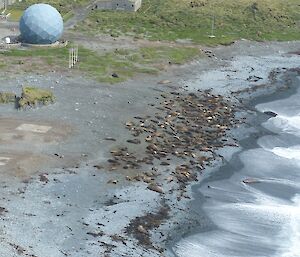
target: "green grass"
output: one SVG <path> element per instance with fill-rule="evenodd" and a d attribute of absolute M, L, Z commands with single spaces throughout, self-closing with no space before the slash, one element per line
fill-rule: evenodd
<path fill-rule="evenodd" d="M 19 21 L 23 13 L 23 10 L 19 9 L 15 9 L 11 8 L 6 11 L 7 14 L 10 13 L 10 15 L 8 19 L 10 20 L 8 21 L 15 21 L 15 22 Z"/>
<path fill-rule="evenodd" d="M 55 98 L 52 92 L 48 90 L 44 89 L 40 89 L 35 87 L 31 87 L 27 86 L 28 87 L 23 87 L 21 97 L 16 97 L 15 93 L 9 92 L 0 92 L 0 104 L 15 103 L 16 103 L 17 100 L 18 108 L 34 107 L 38 105 L 47 105 L 54 102 Z"/>
<path fill-rule="evenodd" d="M 51 69 L 55 69 L 59 67 L 68 67 L 68 56 L 69 52 L 68 48 L 64 47 L 65 48 L 45 48 L 13 49 L 6 51 L 0 52 L 0 58 L 5 58 L 5 65 L 1 70 L 15 70 L 15 72 L 21 71 L 28 72 L 40 71 L 42 72 Z"/>
<path fill-rule="evenodd" d="M 2 69 L 6 67 L 8 65 L 2 60 L 0 60 L 0 69 Z"/>
<path fill-rule="evenodd" d="M 201 53 L 199 49 L 194 47 L 178 47 L 163 46 L 159 47 L 145 47 L 135 50 L 117 50 L 101 55 L 93 51 L 79 46 L 79 61 L 75 66 L 74 71 L 102 82 L 115 83 L 121 82 L 140 74 L 156 74 L 171 64 L 182 64 L 195 58 L 200 56 Z M 69 49 L 70 46 L 63 48 L 49 48 L 19 49 L 12 49 L 8 51 L 0 52 L 0 58 L 6 60 L 6 66 L 1 69 L 20 70 L 24 72 L 45 72 L 56 68 L 62 71 L 68 72 L 68 65 Z M 112 74 L 117 74 L 117 76 L 112 76 Z"/>
<path fill-rule="evenodd" d="M 30 87 L 26 86 L 28 87 L 23 87 L 21 97 L 18 102 L 19 108 L 26 108 L 27 106 L 32 107 L 34 107 L 40 104 L 41 105 L 47 105 L 54 102 L 55 98 L 52 92 L 48 90 L 34 87 Z"/>
<path fill-rule="evenodd" d="M 0 52 L 0 55 L 4 56 L 13 57 L 39 57 L 58 58 L 63 57 L 68 54 L 68 48 L 64 47 L 60 48 L 39 48 L 17 49 L 13 49 L 6 51 Z"/>
<path fill-rule="evenodd" d="M 66 13 L 63 15 L 63 18 L 64 22 L 65 22 L 74 16 L 74 12 L 72 11 L 70 11 Z"/>
<path fill-rule="evenodd" d="M 75 8 L 79 8 L 83 6 L 89 2 L 88 0 L 73 1 L 71 0 L 62 1 L 56 0 L 49 0 L 42 3 L 46 3 L 50 4 L 54 6 L 59 10 L 62 15 L 63 19 L 65 22 L 69 19 L 74 15 L 73 9 Z M 10 21 L 15 21 L 15 22 L 19 21 L 25 9 L 31 5 L 36 3 L 40 3 L 42 1 L 34 0 L 26 0 L 21 2 L 17 2 L 9 7 L 9 9 L 5 12 L 7 13 L 11 13 L 10 17 L 9 18 Z"/>
<path fill-rule="evenodd" d="M 145 63 L 152 62 L 154 58 L 156 61 L 161 61 L 165 60 L 169 63 L 176 64 L 183 64 L 188 60 L 195 58 L 195 56 L 199 55 L 199 51 L 197 48 L 189 47 L 168 47 L 164 46 L 166 47 L 147 47 L 141 48 L 141 50 L 140 51 Z"/>
<path fill-rule="evenodd" d="M 189 39 L 196 43 L 200 43 L 209 45 L 222 44 L 227 44 L 237 39 L 244 38 L 254 40 L 300 40 L 300 5 L 299 0 L 197 0 L 193 1 L 187 0 L 144 0 L 142 8 L 136 13 L 113 11 L 105 11 L 97 10 L 93 11 L 87 19 L 77 26 L 77 30 L 93 34 L 98 33 L 108 33 L 117 36 L 121 34 L 140 37 L 152 40 L 162 40 L 173 41 L 179 39 Z M 212 17 L 215 17 L 215 38 L 209 38 L 211 31 Z M 191 2 L 196 3 L 192 8 Z"/>
<path fill-rule="evenodd" d="M 178 64 L 182 64 L 200 55 L 200 51 L 196 48 L 176 47 L 173 48 L 169 47 L 145 47 L 138 50 L 118 50 L 99 56 L 92 51 L 84 48 L 79 49 L 80 56 L 79 69 L 87 73 L 102 82 L 117 83 L 128 79 L 138 74 L 157 74 L 160 70 L 164 69 L 163 65 L 168 65 L 169 63 Z M 117 78 L 110 76 L 115 72 L 118 76 Z"/>
<path fill-rule="evenodd" d="M 0 92 L 0 104 L 12 103 L 15 102 L 16 96 L 14 93 L 8 92 Z"/>
<path fill-rule="evenodd" d="M 68 16 L 70 15 L 70 11 L 76 8 L 79 8 L 84 6 L 90 2 L 90 0 L 48 0 L 44 1 L 36 0 L 24 0 L 21 2 L 16 1 L 16 3 L 11 6 L 12 10 L 18 11 L 22 13 L 26 8 L 33 4 L 40 3 L 46 3 L 51 5 L 58 9 L 59 11 L 62 15 L 65 21 L 67 18 L 71 18 Z M 21 14 L 16 17 L 21 17 Z M 67 15 L 66 19 L 65 15 Z"/>

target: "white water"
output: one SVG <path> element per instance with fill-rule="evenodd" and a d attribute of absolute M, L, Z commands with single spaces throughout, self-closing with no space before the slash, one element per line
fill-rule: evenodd
<path fill-rule="evenodd" d="M 256 108 L 261 111 L 272 111 L 280 114 L 268 120 L 263 126 L 276 134 L 262 137 L 258 140 L 259 148 L 242 151 L 238 157 L 243 165 L 229 178 L 213 181 L 203 186 L 199 190 L 207 199 L 202 207 L 207 216 L 213 223 L 201 232 L 184 238 L 174 248 L 175 253 L 181 257 L 288 257 L 300 257 L 300 99 L 300 92 L 287 99 L 259 105 Z M 246 178 L 253 178 L 259 180 L 259 183 L 247 184 L 241 182 Z M 221 170 L 217 172 L 230 172 L 230 167 L 226 170 Z"/>
<path fill-rule="evenodd" d="M 292 147 L 285 148 L 283 147 L 276 147 L 271 150 L 272 152 L 278 156 L 289 159 L 293 159 L 300 160 L 300 146 L 294 146 Z"/>
<path fill-rule="evenodd" d="M 294 116 L 289 117 L 287 116 L 279 115 L 273 118 L 271 118 L 265 126 L 271 126 L 279 128 L 283 132 L 293 134 L 297 136 L 300 136 L 300 129 L 299 131 L 300 125 L 300 116 L 299 114 Z"/>

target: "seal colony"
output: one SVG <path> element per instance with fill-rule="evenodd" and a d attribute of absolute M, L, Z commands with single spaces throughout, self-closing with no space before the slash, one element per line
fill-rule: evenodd
<path fill-rule="evenodd" d="M 142 117 L 136 116 L 131 120 L 126 122 L 125 126 L 130 132 L 134 139 L 127 139 L 127 145 L 119 147 L 110 151 L 112 158 L 107 160 L 109 170 L 123 169 L 138 170 L 145 164 L 153 170 L 157 170 L 154 166 L 172 166 L 170 161 L 178 163 L 172 177 L 180 182 L 185 183 L 197 177 L 193 170 L 198 170 L 200 174 L 206 164 L 208 164 L 217 157 L 216 150 L 227 145 L 232 146 L 237 146 L 233 139 L 229 138 L 226 133 L 236 122 L 234 113 L 236 107 L 228 100 L 222 96 L 212 94 L 210 90 L 194 93 L 182 94 L 175 92 L 166 93 L 161 95 L 163 100 L 157 108 L 158 112 L 151 116 Z M 147 174 L 131 177 L 127 176 L 127 180 L 143 180 L 148 183 L 154 180 L 154 175 Z M 141 144 L 144 151 L 130 152 L 131 144 Z M 107 140 L 115 140 L 111 138 Z"/>
<path fill-rule="evenodd" d="M 161 94 L 161 103 L 156 107 L 157 112 L 152 115 L 144 116 L 135 116 L 124 124 L 132 136 L 126 143 L 109 151 L 111 155 L 106 163 L 93 166 L 98 169 L 106 169 L 123 173 L 127 181 L 141 181 L 147 184 L 147 188 L 160 194 L 177 194 L 177 202 L 183 198 L 187 184 L 192 181 L 197 181 L 206 166 L 218 158 L 223 158 L 216 151 L 225 146 L 238 146 L 233 138 L 228 135 L 230 128 L 240 122 L 235 117 L 236 105 L 230 100 L 220 95 L 215 95 L 209 90 L 203 91 L 199 90 L 195 93 L 165 92 Z M 126 232 L 132 235 L 147 248 L 152 248 L 161 252 L 163 249 L 153 245 L 150 239 L 149 231 L 160 225 L 162 221 L 168 217 L 169 206 L 162 200 L 161 206 L 158 212 L 145 214 L 147 215 L 134 219 L 127 227 Z M 109 180 L 108 183 L 117 184 L 119 180 Z M 105 140 L 117 141 L 116 139 L 109 137 Z"/>

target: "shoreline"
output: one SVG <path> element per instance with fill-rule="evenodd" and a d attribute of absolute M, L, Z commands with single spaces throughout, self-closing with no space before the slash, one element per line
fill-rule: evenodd
<path fill-rule="evenodd" d="M 192 226 L 200 220 L 198 215 L 186 217 L 186 206 L 191 200 L 191 191 L 192 183 L 188 185 L 182 201 L 178 202 L 176 198 L 176 190 L 170 195 L 160 194 L 157 187 L 155 191 L 147 189 L 147 184 L 143 181 L 133 183 L 127 180 L 124 173 L 122 179 L 118 178 L 120 174 L 96 168 L 95 165 L 101 165 L 101 160 L 110 158 L 107 150 L 113 146 L 102 139 L 101 144 L 104 149 L 97 154 L 101 158 L 81 161 L 80 167 L 69 167 L 46 173 L 44 177 L 33 177 L 22 193 L 23 200 L 9 196 L 9 189 L 2 188 L 2 192 L 10 201 L 5 203 L 5 208 L 9 211 L 5 215 L 5 219 L 16 221 L 16 227 L 10 227 L 11 231 L 6 231 L 7 238 L 0 244 L 9 249 L 6 242 L 12 240 L 15 245 L 21 245 L 27 253 L 34 252 L 39 256 L 43 257 L 50 253 L 54 256 L 62 256 L 66 253 L 72 256 L 104 254 L 108 256 L 121 256 L 125 254 L 132 256 L 160 256 L 160 252 L 152 248 L 146 249 L 137 242 L 130 234 L 137 229 L 142 234 L 147 234 L 154 245 L 164 247 L 170 237 L 169 233 L 178 234 L 178 227 Z M 162 94 L 174 91 L 184 94 L 192 93 L 198 90 L 196 84 L 203 91 L 212 87 L 212 83 L 218 83 L 219 87 L 214 89 L 214 94 L 223 94 L 230 98 L 232 91 L 254 85 L 264 84 L 270 74 L 255 70 L 261 68 L 259 64 L 259 57 L 254 56 L 252 44 L 258 46 L 256 54 L 258 56 L 263 52 L 274 53 L 290 44 L 294 45 L 294 49 L 299 49 L 299 42 L 287 43 L 274 43 L 274 48 L 269 47 L 272 43 L 267 44 L 248 42 L 240 42 L 230 48 L 222 47 L 215 48 L 216 60 L 201 60 L 197 63 L 188 65 L 161 75 L 159 79 L 155 77 L 145 78 L 142 82 L 147 85 L 147 91 L 143 88 L 136 92 L 135 99 L 129 94 L 139 88 L 140 81 L 129 81 L 112 88 L 104 88 L 105 94 L 113 95 L 100 104 L 103 109 L 107 103 L 113 110 L 111 119 L 118 117 L 118 111 L 113 109 L 110 99 L 125 101 L 117 107 L 129 109 L 127 116 L 109 124 L 108 128 L 104 128 L 96 137 L 118 137 L 120 133 L 127 131 L 125 136 L 118 140 L 122 144 L 126 143 L 128 132 L 126 128 L 114 130 L 116 125 L 121 127 L 128 118 L 139 115 L 145 103 L 157 103 L 165 98 L 155 99 Z M 35 222 L 42 225 L 50 221 L 42 215 L 48 215 L 55 226 L 49 224 L 45 227 L 52 233 L 57 233 L 57 228 L 68 226 L 58 237 L 64 244 L 59 243 L 46 246 L 46 241 L 42 245 L 46 249 L 41 249 L 41 244 L 29 239 L 22 238 L 18 229 L 18 222 L 14 219 L 22 215 L 24 207 L 29 215 L 31 211 L 35 216 L 28 215 L 25 222 Z M 264 78 L 256 82 L 247 82 L 247 78 L 252 75 L 248 71 L 240 74 L 239 81 L 231 75 L 239 72 L 234 70 L 241 64 L 240 68 L 245 70 L 242 53 L 247 57 L 251 52 L 252 58 L 245 61 L 252 60 L 255 71 L 258 75 Z M 152 216 L 147 214 L 161 214 L 163 224 L 154 224 L 150 231 L 144 231 L 148 226 L 144 222 L 140 228 L 141 221 L 135 218 L 159 219 L 157 215 Z M 49 215 L 44 208 L 36 194 L 52 203 Z M 160 201 L 164 198 L 170 207 L 167 215 L 164 211 L 160 212 L 160 207 L 165 204 Z M 158 85 L 157 82 L 173 77 L 171 85 Z M 41 116 L 50 113 L 44 108 L 40 108 L 38 113 L 34 111 L 36 115 Z M 135 109 L 126 105 L 127 101 L 137 101 Z M 61 98 L 58 103 L 50 108 L 56 110 L 66 98 Z M 133 223 L 134 230 L 125 231 L 123 230 Z M 53 251 L 53 247 L 58 245 L 64 249 L 59 251 Z M 242 58 L 237 61 L 230 58 L 236 54 Z M 30 207 L 25 207 L 33 198 L 36 202 Z M 205 176 L 211 176 L 208 166 L 205 170 Z M 81 241 L 80 246 L 83 250 L 77 249 L 76 240 Z M 116 97 L 120 89 L 126 96 Z M 77 220 L 81 220 L 82 232 L 78 227 Z M 11 210 L 18 211 L 20 207 L 22 212 L 10 214 Z M 59 191 L 64 197 L 60 196 L 59 200 L 55 199 Z M 34 251 L 26 247 L 34 243 Z M 167 223 L 164 219 L 166 215 L 171 216 Z M 233 103 L 239 104 L 236 98 L 232 97 Z M 33 228 L 23 225 L 29 232 Z M 79 102 L 80 108 L 90 111 L 83 106 Z M 171 185 L 167 184 L 159 187 L 167 188 Z M 203 75 L 204 79 L 199 79 L 199 73 Z M 82 122 L 82 118 L 80 115 L 77 122 Z M 209 68 L 212 73 L 207 77 Z M 225 160 L 230 157 L 223 154 Z M 115 186 L 114 180 L 120 180 Z M 214 75 L 217 80 L 211 81 Z M 127 86 L 135 82 L 135 86 Z M 76 205 L 66 207 L 70 203 Z M 16 183 L 16 189 L 21 185 Z M 6 113 L 13 114 L 14 110 Z M 26 113 L 26 117 L 33 114 Z M 4 219 L 2 225 L 7 224 Z M 287 65 L 294 66 L 293 62 Z M 228 80 L 223 79 L 229 75 Z M 192 80 L 197 81 L 191 85 Z M 22 116 L 23 112 L 16 115 Z M 54 88 L 59 92 L 60 88 Z M 106 108 L 103 113 L 110 109 Z M 233 67 L 228 65 L 234 63 Z M 65 113 L 70 110 L 66 108 Z M 16 203 L 11 204 L 15 199 Z M 251 61 L 248 65 L 250 69 Z M 266 91 L 271 89 L 266 87 Z M 205 67 L 201 66 L 206 63 Z"/>
<path fill-rule="evenodd" d="M 226 155 L 226 161 L 207 168 L 210 170 L 205 178 L 198 183 L 193 183 L 191 189 L 192 199 L 188 206 L 191 206 L 192 211 L 198 213 L 198 215 L 203 215 L 202 220 L 203 223 L 207 223 L 204 227 L 200 225 L 196 228 L 191 229 L 190 231 L 186 232 L 169 242 L 169 249 L 172 249 L 183 237 L 189 237 L 199 233 L 214 229 L 214 225 L 202 210 L 202 206 L 206 199 L 205 195 L 199 192 L 199 189 L 205 187 L 210 187 L 210 183 L 216 181 L 230 178 L 237 170 L 241 169 L 243 164 L 236 158 L 241 154 L 241 152 L 256 148 L 258 147 L 256 140 L 260 136 L 268 134 L 272 134 L 272 132 L 262 127 L 261 124 L 269 119 L 271 116 L 255 109 L 255 113 L 259 116 L 254 117 L 253 113 L 242 115 L 246 117 L 247 126 L 238 128 L 233 128 L 231 132 L 238 137 L 239 147 Z M 284 81 L 288 81 L 292 73 L 300 75 L 300 73 L 290 70 L 286 70 L 282 73 L 279 73 L 279 79 L 278 77 L 272 80 L 269 84 L 273 84 L 272 93 L 265 89 L 257 89 L 261 92 L 256 92 L 251 97 L 251 93 L 247 93 L 250 98 L 246 99 L 245 107 L 249 110 L 254 110 L 255 106 L 262 103 L 266 103 L 281 99 L 285 99 L 295 94 L 299 87 L 295 85 L 291 87 L 292 82 L 287 82 L 287 87 L 282 87 L 281 85 L 282 77 L 285 77 Z M 221 152 L 226 152 L 226 149 L 221 149 Z M 176 256 L 177 256 L 173 250 L 170 251 Z M 245 99 L 247 96 L 241 97 Z M 238 136 L 241 132 L 242 136 Z"/>
<path fill-rule="evenodd" d="M 257 142 L 257 139 L 264 136 L 276 134 L 261 125 L 276 114 L 269 114 L 255 109 L 254 113 L 247 114 L 247 127 L 243 128 L 233 129 L 233 132 L 238 134 L 242 131 L 242 137 L 239 139 L 240 149 L 236 151 L 227 158 L 226 157 L 226 162 L 217 167 L 213 168 L 209 176 L 205 178 L 198 184 L 192 186 L 193 201 L 188 206 L 193 206 L 191 211 L 196 212 L 200 215 L 203 215 L 203 223 L 207 223 L 191 230 L 182 237 L 181 235 L 168 246 L 172 249 L 178 246 L 179 241 L 191 238 L 197 238 L 198 235 L 219 229 L 218 226 L 211 221 L 203 206 L 206 202 L 213 201 L 214 198 L 223 199 L 221 195 L 217 196 L 217 193 L 209 193 L 210 190 L 222 190 L 220 184 L 230 182 L 230 178 L 241 170 L 244 166 L 240 159 L 241 153 L 254 149 L 261 148 Z M 258 95 L 256 94 L 253 98 L 247 99 L 246 104 L 249 110 L 254 110 L 255 106 L 261 104 L 265 104 L 279 100 L 287 99 L 297 93 L 299 89 L 299 85 L 297 84 L 300 73 L 298 69 L 290 69 L 278 74 L 278 78 L 272 81 L 276 90 L 272 92 L 265 91 Z M 261 180 L 254 177 L 241 177 L 240 183 L 249 184 L 254 183 L 254 185 Z M 224 198 L 224 204 L 236 203 L 235 201 Z M 282 82 L 287 82 L 286 86 L 282 87 Z M 174 256 L 179 256 L 173 251 Z M 204 247 L 200 243 L 199 248 Z M 222 189 L 226 191 L 226 186 Z M 188 243 L 184 242 L 187 244 L 183 247 L 187 247 Z M 249 203 L 252 203 L 249 198 Z M 243 182 L 247 180 L 250 182 Z M 195 248 L 193 253 L 195 254 Z"/>

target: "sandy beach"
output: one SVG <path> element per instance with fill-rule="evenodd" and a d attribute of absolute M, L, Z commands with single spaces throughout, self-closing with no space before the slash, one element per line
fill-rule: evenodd
<path fill-rule="evenodd" d="M 299 68 L 300 57 L 297 53 L 300 49 L 300 42 L 253 42 L 242 40 L 231 45 L 203 49 L 204 56 L 187 65 L 173 67 L 157 76 L 138 76 L 129 81 L 114 85 L 101 84 L 69 73 L 50 72 L 46 75 L 28 74 L 24 75 L 2 74 L 0 83 L 3 90 L 9 89 L 19 95 L 23 85 L 30 84 L 52 90 L 57 98 L 55 104 L 25 111 L 16 110 L 13 105 L 0 105 L 0 132 L 0 191 L 2 196 L 0 206 L 0 222 L 2 230 L 0 242 L 0 255 L 8 257 L 20 255 L 36 257 L 91 256 L 152 256 L 176 256 L 173 247 L 183 235 L 192 231 L 196 227 L 206 227 L 210 222 L 204 214 L 190 209 L 194 194 L 192 187 L 210 176 L 213 170 L 231 159 L 232 155 L 240 149 L 239 141 L 252 127 L 244 120 L 254 112 L 246 103 L 252 98 L 286 89 L 286 85 L 273 83 L 285 70 Z"/>

